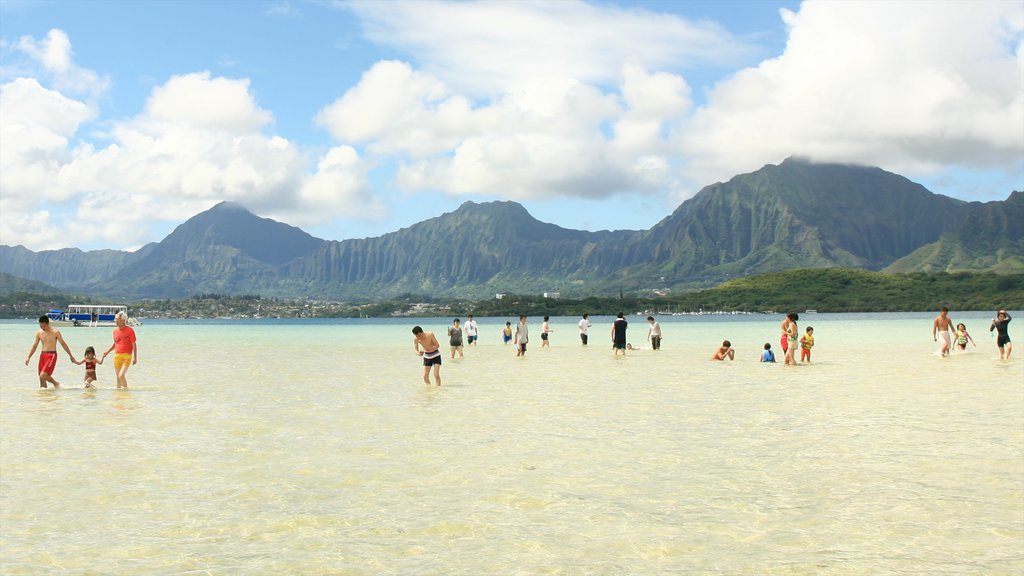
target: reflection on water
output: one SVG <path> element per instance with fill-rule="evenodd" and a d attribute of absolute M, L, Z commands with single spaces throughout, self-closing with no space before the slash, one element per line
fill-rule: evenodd
<path fill-rule="evenodd" d="M 979 348 L 944 359 L 934 357 L 929 316 L 815 316 L 814 364 L 788 367 L 757 362 L 764 341 L 776 342 L 779 317 L 665 321 L 663 351 L 639 350 L 614 360 L 602 318 L 596 320 L 586 349 L 575 338 L 575 318 L 556 321 L 551 348 L 531 347 L 523 359 L 497 337 L 504 320 L 481 321 L 482 344 L 443 364 L 444 387 L 425 386 L 406 324 L 145 324 L 138 333 L 147 355 L 131 372 L 131 389 L 115 390 L 113 371 L 101 366 L 99 389 L 39 390 L 31 368 L 4 370 L 0 388 L 0 572 L 7 574 L 69 573 L 354 574 L 402 573 L 515 574 L 726 573 L 730 574 L 1021 573 L 1024 564 L 1024 362 L 994 359 L 994 344 L 979 337 Z M 0 324 L 0 365 L 18 367 L 35 326 Z M 738 351 L 735 362 L 709 362 L 712 347 L 728 337 Z M 83 329 L 64 331 L 73 348 L 100 343 L 105 335 Z M 630 319 L 630 341 L 643 341 L 645 322 Z M 961 316 L 976 333 L 987 319 Z M 57 372 L 70 383 L 74 368 L 63 362 Z M 441 333 L 451 319 L 442 319 L 423 327 Z"/>
<path fill-rule="evenodd" d="M 112 400 L 111 405 L 115 411 L 120 412 L 137 410 L 140 406 L 130 389 L 115 389 L 112 394 L 113 399 Z M 91 392 L 95 397 L 95 391 Z"/>

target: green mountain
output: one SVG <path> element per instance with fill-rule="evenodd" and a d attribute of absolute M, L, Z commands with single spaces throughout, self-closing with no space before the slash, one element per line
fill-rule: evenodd
<path fill-rule="evenodd" d="M 597 232 L 570 230 L 536 220 L 519 204 L 512 202 L 473 203 L 468 201 L 455 211 L 380 237 L 327 243 L 318 250 L 286 265 L 281 277 L 288 278 L 289 290 L 329 295 L 367 298 L 412 293 L 477 296 L 510 291 L 555 291 L 570 286 L 591 284 L 627 262 L 628 253 L 610 248 L 634 242 L 639 233 L 631 231 Z"/>
<path fill-rule="evenodd" d="M 53 286 L 57 286 L 66 291 L 90 291 L 138 258 L 144 256 L 155 244 L 150 244 L 138 251 L 130 252 L 111 250 L 98 250 L 85 252 L 76 248 L 69 248 L 34 252 L 22 246 L 0 246 L 0 271 L 25 279 L 35 280 Z"/>
<path fill-rule="evenodd" d="M 558 292 L 566 297 L 704 287 L 747 275 L 794 269 L 843 267 L 873 270 L 1019 270 L 1024 256 L 1024 234 L 1020 192 L 1001 202 L 967 203 L 937 195 L 903 177 L 875 168 L 789 160 L 706 187 L 650 230 L 590 232 L 566 229 L 534 219 L 521 205 L 512 202 L 466 203 L 456 210 L 380 237 L 327 242 L 286 224 L 254 215 L 236 203 L 222 203 L 186 221 L 165 238 L 136 252 L 63 250 L 34 253 L 22 247 L 0 246 L 0 272 L 44 282 L 65 291 L 119 298 L 179 298 L 201 293 L 377 300 L 411 293 L 445 297 L 481 298 L 500 292 L 527 294 Z"/>
<path fill-rule="evenodd" d="M 6 296 L 18 293 L 27 293 L 39 295 L 53 295 L 61 293 L 58 289 L 41 282 L 17 277 L 7 273 L 0 272 L 0 296 Z"/>
<path fill-rule="evenodd" d="M 660 278 L 665 286 L 708 286 L 733 277 L 798 268 L 848 267 L 878 270 L 923 245 L 937 239 L 946 230 L 958 224 L 969 204 L 933 193 L 903 177 L 875 168 L 834 164 L 816 164 L 791 158 L 777 166 L 769 165 L 753 173 L 736 176 L 727 182 L 709 185 L 646 233 L 640 247 L 651 258 L 617 273 L 619 284 L 631 287 Z"/>
<path fill-rule="evenodd" d="M 236 202 L 221 202 L 210 209 L 189 219 L 143 255 L 93 286 L 96 291 L 130 297 L 181 297 L 199 293 L 255 293 L 261 291 L 276 292 L 275 288 L 279 281 L 278 268 L 283 264 L 311 253 L 326 243 L 295 227 L 269 219 L 257 217 Z"/>
<path fill-rule="evenodd" d="M 1024 273 L 1024 192 L 1012 192 L 1005 201 L 973 205 L 955 228 L 941 236 L 938 241 L 930 243 L 899 259 L 886 268 L 885 272 L 939 272 L 962 271 L 993 271 L 1001 273 Z"/>

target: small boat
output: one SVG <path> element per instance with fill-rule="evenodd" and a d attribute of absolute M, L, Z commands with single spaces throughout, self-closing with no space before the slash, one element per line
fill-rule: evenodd
<path fill-rule="evenodd" d="M 113 305 L 73 304 L 68 306 L 67 311 L 52 309 L 45 315 L 50 319 L 50 323 L 59 326 L 111 327 L 116 326 L 115 317 L 120 312 L 124 312 L 127 317 L 127 326 L 138 326 L 142 323 L 128 314 L 128 307 L 123 305 Z"/>
<path fill-rule="evenodd" d="M 806 311 L 805 309 L 805 314 L 813 314 L 819 312 L 815 309 L 807 309 Z"/>

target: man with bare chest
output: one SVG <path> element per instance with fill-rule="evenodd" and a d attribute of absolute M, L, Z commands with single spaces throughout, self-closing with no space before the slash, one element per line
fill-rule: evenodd
<path fill-rule="evenodd" d="M 56 389 L 61 385 L 53 376 L 57 360 L 57 343 L 59 342 L 70 358 L 72 362 L 76 362 L 75 358 L 68 345 L 59 331 L 50 326 L 48 317 L 44 315 L 39 317 L 39 329 L 36 334 L 33 344 L 25 361 L 26 367 L 40 344 L 42 345 L 38 367 L 39 382 L 41 388 L 47 388 L 47 383 L 52 383 Z"/>
<path fill-rule="evenodd" d="M 942 356 L 948 356 L 951 349 L 952 336 L 951 335 L 954 331 L 953 322 L 948 316 L 948 308 L 942 307 L 940 312 L 933 322 L 933 341 L 938 341 L 938 338 L 942 337 L 942 343 L 940 347 L 940 352 Z"/>

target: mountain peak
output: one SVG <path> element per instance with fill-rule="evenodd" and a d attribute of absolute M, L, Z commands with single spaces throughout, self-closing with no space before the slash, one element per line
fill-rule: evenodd
<path fill-rule="evenodd" d="M 309 253 L 322 245 L 324 241 L 314 237 L 295 227 L 270 219 L 257 216 L 240 204 L 232 201 L 222 201 L 206 211 L 196 215 L 177 227 L 162 243 L 165 249 L 169 249 L 178 254 L 192 253 L 218 246 L 231 247 L 246 256 L 260 262 L 278 265 Z"/>
<path fill-rule="evenodd" d="M 221 201 L 207 211 L 237 211 L 251 213 L 246 207 L 239 203 L 234 201 Z"/>

